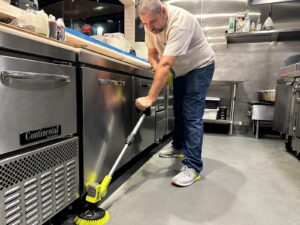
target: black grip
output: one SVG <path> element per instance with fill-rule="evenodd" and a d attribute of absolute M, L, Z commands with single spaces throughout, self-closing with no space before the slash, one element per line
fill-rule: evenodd
<path fill-rule="evenodd" d="M 143 114 L 145 114 L 147 116 L 151 116 L 151 107 L 147 108 L 144 112 L 143 110 Z"/>

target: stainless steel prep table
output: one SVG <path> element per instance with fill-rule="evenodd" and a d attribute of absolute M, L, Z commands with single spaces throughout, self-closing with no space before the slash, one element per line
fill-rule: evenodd
<path fill-rule="evenodd" d="M 238 84 L 242 83 L 244 81 L 240 80 L 213 80 L 211 83 L 211 85 L 230 85 L 231 87 L 230 109 L 229 114 L 229 119 L 223 120 L 209 120 L 207 119 L 203 121 L 207 123 L 225 124 L 229 124 L 229 135 L 232 135 L 234 122 L 234 118 L 236 101 L 236 96 Z"/>

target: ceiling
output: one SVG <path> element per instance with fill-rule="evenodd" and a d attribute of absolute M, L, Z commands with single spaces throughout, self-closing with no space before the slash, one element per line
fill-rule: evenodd
<path fill-rule="evenodd" d="M 50 5 L 54 4 L 58 2 L 62 2 L 65 0 L 38 0 L 40 8 L 43 8 Z M 122 5 L 122 3 L 118 0 L 86 0 L 89 1 L 94 2 L 98 2 L 117 5 Z M 74 0 L 72 1 L 76 1 L 78 0 Z"/>
<path fill-rule="evenodd" d="M 86 0 L 67 0 L 61 1 L 53 0 L 55 1 L 46 0 L 42 0 L 40 6 L 42 8 L 49 14 L 53 14 L 57 17 L 61 17 L 67 20 L 71 20 L 86 19 L 91 18 L 104 17 L 108 15 L 123 14 L 124 12 L 124 7 L 119 1 L 101 0 L 98 3 L 96 0 L 92 1 Z"/>

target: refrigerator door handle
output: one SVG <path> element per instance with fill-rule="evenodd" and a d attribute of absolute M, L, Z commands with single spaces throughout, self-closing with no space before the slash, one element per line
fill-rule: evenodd
<path fill-rule="evenodd" d="M 124 87 L 126 86 L 126 82 L 122 81 L 115 80 L 109 79 L 101 79 L 100 77 L 99 81 L 99 85 L 107 85 L 120 86 Z"/>
<path fill-rule="evenodd" d="M 41 73 L 26 72 L 18 71 L 2 70 L 1 69 L 0 74 L 1 79 L 7 80 L 11 79 L 22 80 L 32 81 L 39 82 L 48 82 L 46 81 L 57 82 L 70 83 L 70 77 L 65 75 L 60 75 Z"/>

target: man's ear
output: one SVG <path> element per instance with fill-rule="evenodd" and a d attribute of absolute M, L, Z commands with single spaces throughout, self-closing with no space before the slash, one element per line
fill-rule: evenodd
<path fill-rule="evenodd" d="M 161 8 L 161 12 L 164 17 L 165 17 L 169 14 L 167 14 L 167 10 L 165 6 L 162 6 Z"/>

